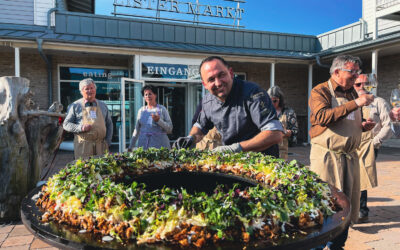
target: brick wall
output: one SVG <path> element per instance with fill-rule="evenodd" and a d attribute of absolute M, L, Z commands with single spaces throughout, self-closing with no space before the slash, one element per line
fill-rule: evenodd
<path fill-rule="evenodd" d="M 281 88 L 285 95 L 285 101 L 287 106 L 293 108 L 298 117 L 299 129 L 299 135 L 298 137 L 300 142 L 307 140 L 307 107 L 308 65 L 302 64 L 283 64 L 279 63 L 275 65 L 275 84 Z M 266 63 L 242 63 L 228 62 L 235 72 L 246 72 L 248 80 L 258 83 L 263 89 L 267 90 L 270 86 L 270 64 Z"/>
<path fill-rule="evenodd" d="M 34 93 L 33 100 L 41 110 L 47 110 L 49 106 L 47 71 L 45 62 L 41 57 L 38 52 L 27 52 L 21 49 L 20 54 L 20 71 L 21 77 L 24 77 L 30 80 L 30 90 Z M 52 69 L 53 101 L 56 101 L 58 97 L 58 64 L 70 64 L 86 66 L 94 65 L 97 66 L 115 66 L 128 67 L 129 63 L 129 57 L 115 58 L 98 55 L 77 54 L 75 55 L 64 56 L 60 55 L 52 56 Z M 0 76 L 15 76 L 14 61 L 14 51 L 8 52 L 0 52 Z"/>
<path fill-rule="evenodd" d="M 99 66 L 104 66 L 105 68 L 109 66 L 118 67 L 128 68 L 129 64 L 129 57 L 115 58 L 98 55 L 88 54 L 82 54 L 78 55 L 68 56 L 63 55 L 53 56 L 52 61 L 53 59 L 53 83 L 54 81 L 53 88 L 53 99 L 57 101 L 59 89 L 58 82 L 58 65 L 74 65 L 74 67 L 77 65 L 82 65 L 82 67 Z"/>
<path fill-rule="evenodd" d="M 270 64 L 264 63 L 244 63 L 232 62 L 228 62 L 231 67 L 232 67 L 234 72 L 245 72 L 247 76 L 247 80 L 250 81 L 254 82 L 258 84 L 264 89 L 268 89 L 270 85 Z"/>
<path fill-rule="evenodd" d="M 383 98 L 389 102 L 390 96 L 392 90 L 399 87 L 400 81 L 400 54 L 396 55 L 386 56 L 378 56 L 378 82 L 377 95 Z M 364 68 L 363 66 L 363 71 L 367 73 L 371 72 L 371 60 L 363 60 Z"/>
<path fill-rule="evenodd" d="M 46 66 L 43 60 L 37 52 L 37 54 L 29 53 L 24 53 L 22 49 L 20 52 L 20 75 L 30 80 L 30 90 L 34 93 L 33 100 L 36 103 L 40 109 L 48 109 L 47 79 L 47 75 Z M 2 52 L 0 58 L 0 76 L 15 76 L 15 62 L 14 51 L 10 52 Z"/>

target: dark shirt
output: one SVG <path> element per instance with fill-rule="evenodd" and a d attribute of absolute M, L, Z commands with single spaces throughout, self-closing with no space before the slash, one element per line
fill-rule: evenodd
<path fill-rule="evenodd" d="M 215 126 L 222 136 L 222 140 L 223 144 L 227 145 L 251 139 L 262 131 L 269 130 L 276 130 L 283 131 L 283 128 L 277 117 L 276 112 L 266 91 L 260 88 L 257 84 L 240 80 L 241 79 L 234 79 L 231 91 L 224 102 L 220 101 L 217 97 L 209 93 L 205 95 L 202 101 L 202 109 L 195 124 L 198 127 L 202 130 L 203 134 L 207 134 L 209 130 Z M 279 153 L 277 145 L 275 145 L 264 151 L 264 153 L 276 156 L 276 153 Z"/>

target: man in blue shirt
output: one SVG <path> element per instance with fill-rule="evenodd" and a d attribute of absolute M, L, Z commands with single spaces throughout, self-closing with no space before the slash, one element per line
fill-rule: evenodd
<path fill-rule="evenodd" d="M 203 60 L 200 66 L 200 72 L 203 85 L 209 92 L 204 97 L 202 101 L 203 108 L 188 136 L 179 138 L 174 144 L 174 148 L 190 147 L 202 139 L 202 138 L 214 125 L 222 136 L 223 145 L 214 149 L 214 151 L 226 151 L 231 152 L 250 151 L 261 152 L 278 157 L 279 155 L 278 143 L 282 141 L 283 128 L 277 117 L 276 112 L 268 95 L 265 90 L 261 89 L 257 84 L 233 78 L 234 74 L 232 69 L 223 58 L 216 56 L 212 56 Z"/>

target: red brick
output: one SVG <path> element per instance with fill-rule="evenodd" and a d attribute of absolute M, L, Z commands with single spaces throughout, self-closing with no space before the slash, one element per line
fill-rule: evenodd
<path fill-rule="evenodd" d="M 8 236 L 8 234 L 4 233 L 6 234 L 0 234 L 0 245 Z"/>
<path fill-rule="evenodd" d="M 58 248 L 53 247 L 50 247 L 46 248 L 39 248 L 36 250 L 58 250 Z"/>
<path fill-rule="evenodd" d="M 34 236 L 32 235 L 27 235 L 23 236 L 9 237 L 2 243 L 1 247 L 11 247 L 15 246 L 28 245 L 32 243 Z"/>
<path fill-rule="evenodd" d="M 12 231 L 11 231 L 9 236 L 11 237 L 15 236 L 30 235 L 32 234 L 28 231 L 28 229 L 23 225 L 16 225 Z"/>
<path fill-rule="evenodd" d="M 16 225 L 7 225 L 3 226 L 4 225 L 0 226 L 0 234 L 7 233 L 11 232 L 12 230 L 15 226 Z"/>
<path fill-rule="evenodd" d="M 29 249 L 29 245 L 25 245 L 21 246 L 16 246 L 12 247 L 0 248 L 3 250 L 25 250 Z"/>
<path fill-rule="evenodd" d="M 31 245 L 32 250 L 33 249 L 46 248 L 50 248 L 51 246 L 43 241 L 37 238 L 36 237 Z"/>

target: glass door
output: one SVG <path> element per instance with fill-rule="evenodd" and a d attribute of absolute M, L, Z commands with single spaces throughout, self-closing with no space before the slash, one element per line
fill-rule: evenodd
<path fill-rule="evenodd" d="M 121 115 L 121 123 L 117 125 L 119 126 L 119 152 L 124 152 L 126 148 L 126 144 L 130 142 L 129 141 L 131 137 L 135 127 L 136 123 L 137 114 L 140 108 L 144 103 L 141 91 L 145 81 L 127 78 L 121 78 L 121 109 L 120 107 Z"/>
<path fill-rule="evenodd" d="M 173 129 L 172 134 L 168 134 L 169 139 L 173 141 L 182 136 L 186 136 L 186 125 L 185 121 L 187 120 L 186 99 L 187 98 L 186 91 L 186 85 L 184 84 L 175 83 L 167 82 L 163 83 L 159 82 L 146 82 L 146 85 L 151 85 L 155 87 L 157 91 L 157 104 L 163 105 L 167 110 L 173 124 Z"/>

